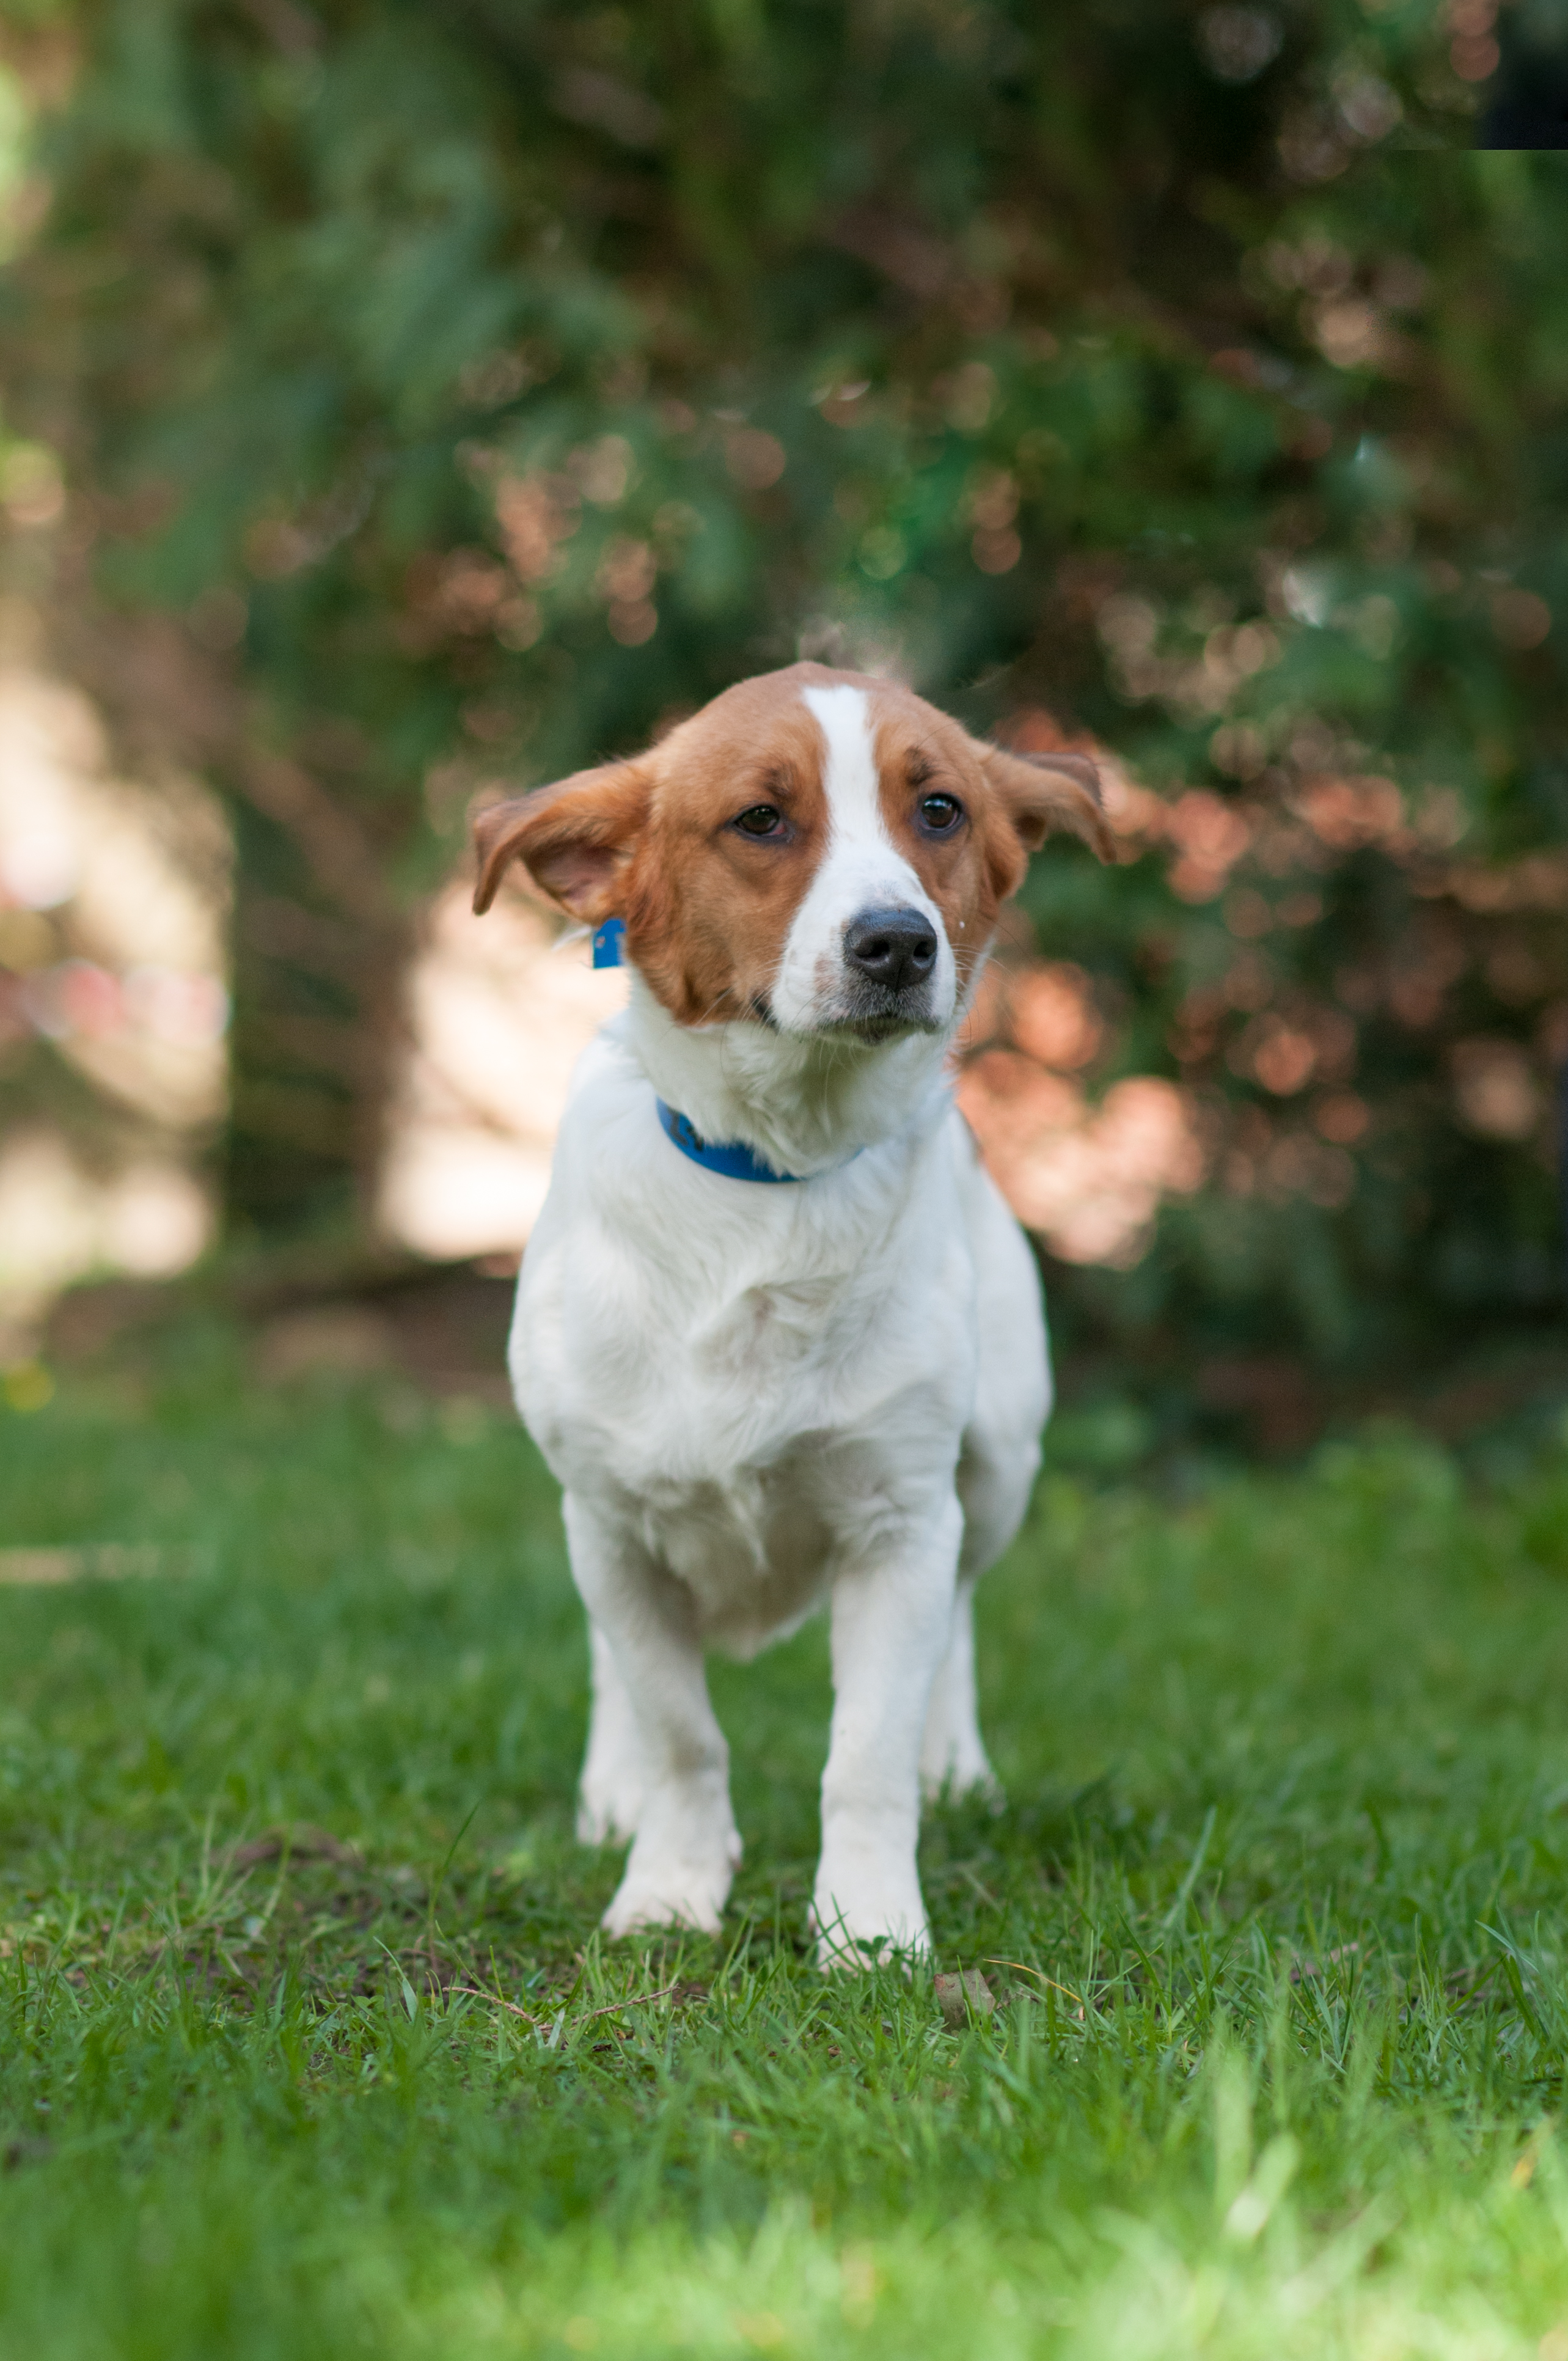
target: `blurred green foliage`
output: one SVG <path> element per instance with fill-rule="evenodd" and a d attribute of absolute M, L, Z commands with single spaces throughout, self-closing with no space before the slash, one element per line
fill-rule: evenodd
<path fill-rule="evenodd" d="M 1026 896 L 1041 950 L 1088 972 L 1107 1025 L 1090 1086 L 1151 1071 L 1188 1084 L 1209 1145 L 1209 1177 L 1132 1275 L 1065 1274 L 1058 1294 L 1093 1327 L 1344 1356 L 1559 1302 L 1548 1089 L 1568 1045 L 1568 708 L 1564 697 L 1568 187 L 1552 158 L 1469 151 L 1476 91 L 1427 0 L 1194 8 L 1173 0 L 677 0 L 604 8 L 485 0 L 433 8 L 385 0 L 87 0 L 13 18 L 15 70 L 40 93 L 35 168 L 52 193 L 5 313 L 11 415 L 62 449 L 72 498 L 59 566 L 115 610 L 174 618 L 147 677 L 163 725 L 188 732 L 236 811 L 239 855 L 230 1215 L 240 1224 L 317 1219 L 372 1157 L 408 910 L 457 857 L 471 796 L 629 748 L 735 677 L 810 652 L 894 665 L 977 728 L 1093 737 L 1157 798 L 1126 807 L 1127 865 L 1048 853 Z M 214 680 L 239 718 L 227 736 L 209 721 Z"/>

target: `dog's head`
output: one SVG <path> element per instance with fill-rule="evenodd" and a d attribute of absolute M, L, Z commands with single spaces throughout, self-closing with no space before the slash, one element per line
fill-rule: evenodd
<path fill-rule="evenodd" d="M 841 1035 L 869 1042 L 948 1028 L 1003 902 L 1022 883 L 1029 855 L 1053 829 L 1071 830 L 1107 858 L 1112 843 L 1091 762 L 1068 753 L 1025 757 L 980 741 L 905 687 L 813 664 L 801 664 L 730 687 L 645 754 L 586 772 L 478 814 L 477 911 L 488 909 L 509 862 L 521 859 L 538 885 L 571 915 L 594 926 L 622 917 L 629 957 L 674 1020 L 686 1026 L 748 1017 L 795 1035 Z"/>

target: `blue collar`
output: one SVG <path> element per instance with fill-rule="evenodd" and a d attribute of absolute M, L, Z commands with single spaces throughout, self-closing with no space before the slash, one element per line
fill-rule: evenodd
<path fill-rule="evenodd" d="M 660 1097 L 655 1100 L 660 1124 L 672 1143 L 688 1159 L 707 1170 L 733 1180 L 768 1184 L 802 1183 L 815 1177 L 779 1172 L 762 1160 L 745 1142 L 712 1143 L 703 1139 L 686 1115 L 673 1109 Z M 841 1165 L 828 1170 L 843 1170 Z"/>
<path fill-rule="evenodd" d="M 687 1116 L 672 1109 L 662 1098 L 655 1098 L 661 1126 L 674 1145 L 687 1158 L 702 1167 L 733 1180 L 771 1184 L 799 1181 L 806 1177 L 779 1172 L 762 1161 L 745 1142 L 711 1143 L 701 1137 Z"/>

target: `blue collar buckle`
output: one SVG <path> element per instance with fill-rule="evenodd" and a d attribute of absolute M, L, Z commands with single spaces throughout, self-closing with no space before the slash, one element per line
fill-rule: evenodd
<path fill-rule="evenodd" d="M 597 970 L 620 967 L 624 964 L 622 948 L 625 928 L 623 919 L 613 916 L 594 930 L 592 936 L 592 967 Z"/>

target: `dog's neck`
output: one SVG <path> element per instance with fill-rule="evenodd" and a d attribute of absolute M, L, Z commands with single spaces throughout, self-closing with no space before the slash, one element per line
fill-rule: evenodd
<path fill-rule="evenodd" d="M 776 1031 L 752 1019 L 693 1027 L 678 1026 L 633 969 L 629 1006 L 615 1028 L 665 1103 L 687 1117 L 699 1134 L 710 1142 L 742 1142 L 775 1170 L 803 1177 L 831 1169 L 869 1147 L 907 1132 L 945 1104 L 944 1070 L 952 1035 L 913 1035 L 886 1044 L 868 1045 L 847 1038 L 802 1038 Z"/>

